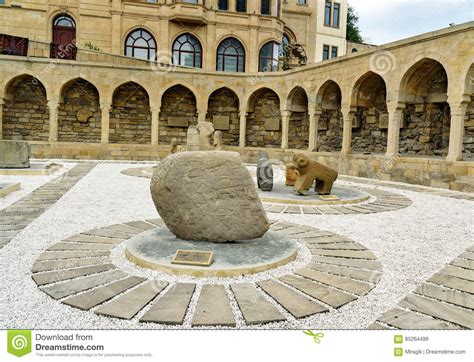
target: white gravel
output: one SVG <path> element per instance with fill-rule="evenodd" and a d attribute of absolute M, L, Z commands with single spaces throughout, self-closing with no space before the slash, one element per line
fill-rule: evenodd
<path fill-rule="evenodd" d="M 379 315 L 397 304 L 399 300 L 465 250 L 472 242 L 472 224 L 474 209 L 473 202 L 387 188 L 382 189 L 405 195 L 414 201 L 410 207 L 396 211 L 361 215 L 309 215 L 269 214 L 270 218 L 304 224 L 350 237 L 372 250 L 383 264 L 383 275 L 376 288 L 365 296 L 341 308 L 298 321 L 293 319 L 288 322 L 274 324 L 262 328 L 335 328 L 339 329 L 366 328 Z M 6 246 L 0 250 L 0 328 L 71 328 L 84 329 L 107 328 L 163 328 L 163 326 L 152 324 L 138 324 L 137 320 L 144 312 L 131 321 L 125 321 L 97 316 L 90 312 L 84 312 L 64 305 L 41 292 L 31 278 L 31 266 L 38 255 L 48 246 L 68 236 L 97 227 L 135 220 L 159 217 L 150 198 L 148 186 L 149 180 L 120 174 L 121 170 L 132 166 L 128 163 L 101 163 L 73 187 L 64 197 L 21 232 Z M 190 314 L 197 304 L 194 297 L 184 327 L 190 327 Z M 126 269 L 128 261 L 121 259 L 114 250 L 113 257 Z M 237 326 L 242 327 L 242 316 L 236 310 Z M 36 188 L 40 184 L 34 184 L 28 190 Z M 232 300 L 231 305 L 236 309 L 236 303 Z"/>

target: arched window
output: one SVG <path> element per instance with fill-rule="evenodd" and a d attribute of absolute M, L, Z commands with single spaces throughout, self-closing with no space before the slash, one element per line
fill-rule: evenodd
<path fill-rule="evenodd" d="M 259 56 L 259 72 L 278 71 L 278 65 L 280 53 L 280 44 L 273 42 L 266 43 L 261 49 Z"/>
<path fill-rule="evenodd" d="M 140 59 L 156 61 L 156 53 L 157 49 L 156 42 L 152 35 L 144 29 L 136 29 L 129 34 L 126 39 L 125 44 L 125 55 L 131 57 Z"/>
<path fill-rule="evenodd" d="M 75 59 L 76 39 L 76 26 L 74 20 L 69 16 L 65 14 L 61 14 L 54 19 L 53 24 L 52 44 L 51 51 L 51 58 L 71 59 Z"/>
<path fill-rule="evenodd" d="M 280 49 L 281 55 L 284 56 L 288 56 L 290 52 L 292 43 L 290 37 L 285 33 L 284 32 L 282 39 L 282 43 Z"/>
<path fill-rule="evenodd" d="M 197 38 L 188 33 L 183 34 L 176 39 L 173 45 L 173 64 L 184 66 L 199 68 L 203 67 L 202 66 L 202 48 L 200 43 Z"/>
<path fill-rule="evenodd" d="M 221 42 L 218 48 L 217 55 L 217 71 L 238 72 L 245 72 L 245 51 L 242 44 L 238 40 L 234 38 L 227 38 Z"/>

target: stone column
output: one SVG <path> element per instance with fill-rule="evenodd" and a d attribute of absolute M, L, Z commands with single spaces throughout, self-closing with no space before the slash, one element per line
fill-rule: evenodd
<path fill-rule="evenodd" d="M 341 153 L 343 155 L 351 153 L 352 145 L 351 147 L 352 139 L 352 124 L 353 119 L 356 109 L 355 107 L 348 107 L 346 106 L 341 109 L 343 117 L 343 137 Z"/>
<path fill-rule="evenodd" d="M 109 143 L 110 121 L 110 117 L 111 105 L 112 104 L 103 102 L 100 104 L 101 114 L 101 143 L 105 144 Z"/>
<path fill-rule="evenodd" d="M 282 123 L 282 141 L 281 148 L 284 149 L 288 149 L 289 139 L 289 124 L 291 115 L 291 111 L 288 111 L 284 110 L 286 111 L 281 111 Z"/>
<path fill-rule="evenodd" d="M 206 121 L 207 109 L 201 109 L 197 111 L 198 115 L 198 123 L 204 122 Z"/>
<path fill-rule="evenodd" d="M 159 121 L 160 107 L 152 107 L 151 110 L 151 142 L 152 146 L 157 146 L 159 143 Z"/>
<path fill-rule="evenodd" d="M 229 0 L 229 6 L 228 4 L 229 8 L 228 11 L 235 12 L 236 10 L 236 0 Z"/>
<path fill-rule="evenodd" d="M 4 101 L 1 97 L 0 100 L 0 140 L 4 139 L 3 138 L 3 109 Z"/>
<path fill-rule="evenodd" d="M 453 162 L 457 161 L 462 160 L 463 139 L 464 135 L 464 121 L 467 109 L 468 104 L 465 100 L 464 102 L 449 102 L 451 118 L 450 121 L 450 126 L 449 149 L 448 154 L 446 160 L 448 162 Z"/>
<path fill-rule="evenodd" d="M 246 145 L 246 128 L 247 112 L 243 111 L 240 111 L 239 117 L 240 115 L 239 140 L 239 147 L 244 148 Z"/>
<path fill-rule="evenodd" d="M 322 113 L 322 112 L 321 108 L 316 110 L 310 111 L 309 116 L 309 145 L 308 150 L 312 152 L 317 151 L 318 147 L 318 142 L 319 120 Z"/>
<path fill-rule="evenodd" d="M 48 101 L 47 106 L 48 104 L 49 112 L 49 142 L 57 142 L 58 140 L 58 112 L 59 102 L 57 101 Z"/>
<path fill-rule="evenodd" d="M 399 152 L 399 144 L 400 128 L 402 120 L 403 115 L 403 111 L 405 107 L 405 103 L 397 103 L 393 104 L 388 103 L 387 106 L 388 106 L 389 122 L 388 127 L 387 144 L 386 157 L 392 157 L 396 156 Z"/>

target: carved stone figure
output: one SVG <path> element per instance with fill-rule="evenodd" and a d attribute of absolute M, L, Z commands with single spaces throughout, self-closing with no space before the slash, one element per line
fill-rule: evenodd
<path fill-rule="evenodd" d="M 184 152 L 171 155 L 167 157 L 157 166 L 151 181 L 151 192 L 153 200 L 158 212 L 170 231 L 179 238 L 187 240 L 218 242 L 228 242 L 254 239 L 263 236 L 269 229 L 269 223 L 261 202 L 256 191 L 252 177 L 236 152 L 218 151 L 205 151 L 203 152 Z"/>
<path fill-rule="evenodd" d="M 171 154 L 174 154 L 178 152 L 178 146 L 177 139 L 175 138 L 173 138 L 171 142 Z"/>
<path fill-rule="evenodd" d="M 222 131 L 215 131 L 214 136 L 214 140 L 213 144 L 216 150 L 222 150 L 223 148 L 223 136 Z"/>
<path fill-rule="evenodd" d="M 189 126 L 188 128 L 187 135 L 187 139 L 186 150 L 189 151 L 199 151 L 200 149 L 200 137 L 198 128 L 195 126 Z"/>
<path fill-rule="evenodd" d="M 285 181 L 286 186 L 294 186 L 299 174 L 297 167 L 293 164 L 290 164 L 286 166 L 285 177 L 286 175 L 286 183 Z"/>
<path fill-rule="evenodd" d="M 271 161 L 268 158 L 268 154 L 264 151 L 259 152 L 259 157 L 257 165 L 257 183 L 258 187 L 263 191 L 272 191 L 273 187 L 273 169 Z"/>
<path fill-rule="evenodd" d="M 198 127 L 200 143 L 200 150 L 203 151 L 210 150 L 214 149 L 214 148 L 211 142 L 211 137 L 213 136 L 214 132 L 214 128 L 212 122 L 199 122 L 197 126 Z"/>
<path fill-rule="evenodd" d="M 331 193 L 332 187 L 338 176 L 338 172 L 335 170 L 316 161 L 309 159 L 305 154 L 298 153 L 293 156 L 293 162 L 299 172 L 299 176 L 294 186 L 294 191 L 299 194 L 303 195 L 307 195 L 309 190 L 315 181 L 315 191 L 322 195 L 328 195 Z"/>

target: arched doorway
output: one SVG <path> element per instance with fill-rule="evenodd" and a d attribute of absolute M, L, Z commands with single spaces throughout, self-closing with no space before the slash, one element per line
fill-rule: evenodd
<path fill-rule="evenodd" d="M 307 149 L 309 141 L 309 125 L 308 102 L 308 98 L 304 89 L 300 87 L 297 87 L 291 91 L 288 97 L 288 102 L 290 109 L 289 109 L 291 113 L 289 123 L 288 145 L 290 149 Z"/>
<path fill-rule="evenodd" d="M 236 94 L 228 88 L 223 87 L 213 92 L 210 96 L 208 102 L 207 121 L 212 122 L 216 131 L 221 131 L 223 135 L 223 142 L 225 145 L 238 146 L 239 142 L 240 124 L 239 119 L 239 100 Z"/>
<path fill-rule="evenodd" d="M 321 87 L 317 95 L 317 105 L 321 112 L 318 125 L 318 151 L 323 152 L 327 152 L 340 151 L 342 147 L 343 130 L 343 126 L 341 108 L 341 90 L 338 84 L 331 80 L 327 80 Z"/>

